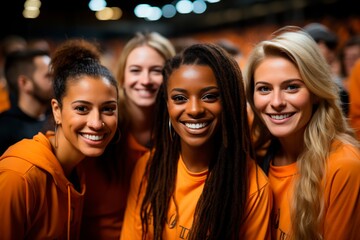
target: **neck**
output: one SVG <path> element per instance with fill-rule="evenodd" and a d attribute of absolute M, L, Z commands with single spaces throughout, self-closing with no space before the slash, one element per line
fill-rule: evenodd
<path fill-rule="evenodd" d="M 41 103 L 32 97 L 28 95 L 20 95 L 19 98 L 18 102 L 18 106 L 23 112 L 29 116 L 34 118 L 37 119 L 44 117 L 47 109 L 48 107 L 49 106 L 42 103 Z"/>
<path fill-rule="evenodd" d="M 209 168 L 209 164 L 211 159 L 214 158 L 215 152 L 213 151 L 208 150 L 211 149 L 215 149 L 215 146 L 209 146 L 209 145 L 196 147 L 190 146 L 182 142 L 181 145 L 181 152 L 182 158 L 186 166 L 190 171 L 195 173 L 197 172 L 201 172 L 208 169 Z"/>
<path fill-rule="evenodd" d="M 282 166 L 289 165 L 297 161 L 298 158 L 303 151 L 304 149 L 303 135 L 298 137 L 297 137 L 289 139 L 290 138 L 283 139 L 279 139 L 280 143 L 280 148 L 276 154 L 274 159 L 273 164 L 277 166 Z M 300 138 L 303 141 L 299 141 Z"/>
<path fill-rule="evenodd" d="M 69 179 L 70 175 L 73 170 L 85 157 L 82 153 L 77 150 L 74 149 L 68 141 L 63 134 L 61 127 L 62 126 L 59 126 L 56 133 L 55 131 L 55 137 L 50 138 L 51 145 L 52 145 L 54 153 L 62 168 L 65 174 L 65 176 Z"/>
<path fill-rule="evenodd" d="M 140 108 L 136 106 L 132 106 L 127 109 L 129 109 L 130 121 L 130 132 L 137 141 L 139 143 L 144 146 L 146 146 L 149 142 L 151 138 L 151 131 L 153 123 L 154 111 L 153 112 L 154 107 L 142 108 Z"/>

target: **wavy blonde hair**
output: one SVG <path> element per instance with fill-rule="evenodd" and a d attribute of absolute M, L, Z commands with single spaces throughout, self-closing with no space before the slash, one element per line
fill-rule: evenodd
<path fill-rule="evenodd" d="M 272 56 L 282 57 L 292 62 L 298 69 L 302 79 L 312 95 L 318 99 L 317 103 L 313 107 L 313 114 L 308 124 L 304 133 L 304 148 L 297 160 L 299 172 L 299 176 L 295 181 L 292 201 L 291 216 L 292 231 L 290 234 L 290 239 L 323 239 L 322 234 L 322 226 L 324 215 L 324 208 L 323 189 L 325 178 L 325 174 L 327 167 L 327 159 L 331 150 L 331 145 L 335 139 L 348 144 L 359 145 L 355 139 L 353 131 L 349 126 L 340 106 L 339 91 L 338 87 L 332 78 L 329 67 L 319 50 L 317 45 L 311 37 L 300 28 L 293 28 L 287 27 L 271 39 L 260 42 L 253 50 L 249 58 L 245 72 L 246 90 L 248 101 L 255 114 L 252 129 L 253 135 L 258 137 L 254 140 L 255 150 L 259 150 L 268 142 L 276 141 L 262 121 L 254 105 L 253 95 L 254 93 L 254 72 L 261 62 L 266 58 Z"/>

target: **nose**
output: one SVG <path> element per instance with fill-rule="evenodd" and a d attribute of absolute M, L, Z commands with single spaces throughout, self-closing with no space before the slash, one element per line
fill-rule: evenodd
<path fill-rule="evenodd" d="M 142 85 L 147 85 L 151 84 L 152 80 L 151 82 L 151 76 L 149 71 L 143 71 L 141 75 L 140 76 L 140 80 L 139 80 Z"/>
<path fill-rule="evenodd" d="M 274 91 L 274 92 L 271 99 L 271 106 L 276 109 L 285 107 L 286 103 L 285 99 L 282 92 L 280 91 Z"/>
<path fill-rule="evenodd" d="M 94 111 L 90 114 L 89 115 L 87 123 L 87 126 L 92 129 L 97 130 L 102 129 L 104 126 L 102 118 L 101 120 L 101 115 L 98 111 Z"/>
<path fill-rule="evenodd" d="M 187 114 L 195 118 L 200 117 L 204 114 L 205 110 L 202 104 L 202 101 L 198 99 L 192 99 L 190 98 L 186 108 Z"/>

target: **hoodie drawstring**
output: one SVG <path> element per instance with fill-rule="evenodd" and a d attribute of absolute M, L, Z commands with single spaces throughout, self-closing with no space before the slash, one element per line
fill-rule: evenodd
<path fill-rule="evenodd" d="M 70 184 L 67 185 L 68 195 L 68 214 L 67 231 L 67 239 L 70 240 L 70 235 L 71 219 L 71 189 Z"/>

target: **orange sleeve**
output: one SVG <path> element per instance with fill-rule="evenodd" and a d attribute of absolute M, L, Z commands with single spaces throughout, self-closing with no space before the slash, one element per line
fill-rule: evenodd
<path fill-rule="evenodd" d="M 139 159 L 134 169 L 131 180 L 130 189 L 128 196 L 124 219 L 120 237 L 121 240 L 142 240 L 142 229 L 140 215 L 140 209 L 142 201 L 144 195 L 144 191 L 142 191 L 139 196 L 138 193 L 143 174 L 149 154 L 147 152 L 144 156 Z M 145 189 L 145 186 L 141 189 Z"/>
<path fill-rule="evenodd" d="M 245 225 L 243 228 L 241 235 L 243 239 L 271 239 L 270 220 L 270 213 L 271 215 L 273 201 L 272 196 L 272 192 L 269 184 L 267 178 L 261 169 L 254 163 L 252 163 L 250 177 L 250 195 L 247 203 Z"/>
<path fill-rule="evenodd" d="M 326 180 L 325 189 L 325 208 L 324 239 L 359 239 L 360 213 L 360 152 L 352 147 L 346 147 L 330 156 L 329 173 Z"/>
<path fill-rule="evenodd" d="M 27 185 L 24 179 L 18 174 L 14 172 L 10 171 L 2 171 L 0 174 L 0 191 L 1 195 L 0 200 L 0 215 L 2 220 L 0 226 L 0 239 L 23 239 L 25 235 L 25 229 L 27 221 L 27 215 L 28 211 L 27 206 Z"/>
<path fill-rule="evenodd" d="M 357 136 L 358 140 L 360 140 L 360 60 L 358 60 L 355 65 L 349 77 L 349 108 L 349 119 L 351 127 L 354 128 Z"/>

